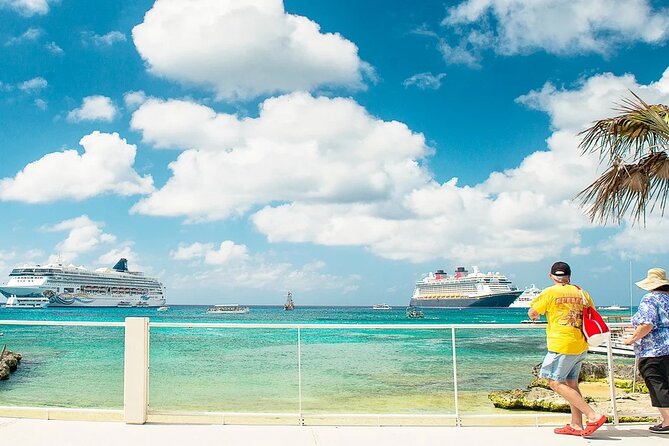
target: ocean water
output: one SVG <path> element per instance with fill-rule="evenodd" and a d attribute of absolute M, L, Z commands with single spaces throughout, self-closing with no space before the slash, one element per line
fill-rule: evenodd
<path fill-rule="evenodd" d="M 47 406 L 121 409 L 123 405 L 123 376 L 124 330 L 116 327 L 55 327 L 2 325 L 1 320 L 120 321 L 127 317 L 149 317 L 152 322 L 197 322 L 347 324 L 405 324 L 410 327 L 422 324 L 514 324 L 526 318 L 526 309 L 425 309 L 425 319 L 406 319 L 404 308 L 382 311 L 359 307 L 298 307 L 293 311 L 284 311 L 282 307 L 254 307 L 245 315 L 206 315 L 207 306 L 173 306 L 164 313 L 151 308 L 50 308 L 39 310 L 0 309 L 0 345 L 23 354 L 21 365 L 8 381 L 0 381 L 0 406 Z M 454 399 L 451 330 L 366 330 L 352 329 L 301 329 L 302 411 L 308 413 L 454 413 Z M 179 328 L 151 327 L 150 336 L 149 404 L 152 410 L 218 411 L 232 412 L 297 412 L 299 402 L 297 329 Z M 487 397 L 490 391 L 525 387 L 532 378 L 531 368 L 542 361 L 545 351 L 544 329 L 495 329 L 479 330 L 462 328 L 456 331 L 457 366 L 460 410 L 464 413 L 496 413 Z"/>

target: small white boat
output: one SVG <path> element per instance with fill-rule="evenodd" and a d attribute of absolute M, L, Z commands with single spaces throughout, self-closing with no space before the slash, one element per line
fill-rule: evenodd
<path fill-rule="evenodd" d="M 170 307 L 168 306 L 161 306 L 157 308 L 157 311 L 162 312 L 169 310 Z"/>
<path fill-rule="evenodd" d="M 534 324 L 543 325 L 548 323 L 546 322 L 548 321 L 539 319 L 535 320 L 527 319 L 521 321 L 521 324 Z"/>
<path fill-rule="evenodd" d="M 627 335 L 623 334 L 617 334 L 616 331 L 611 331 L 611 349 L 612 355 L 616 356 L 635 357 L 634 349 L 633 345 L 625 345 L 623 342 L 623 337 Z M 591 346 L 587 349 L 589 353 L 608 354 L 606 342 L 604 344 L 597 346 Z"/>
<path fill-rule="evenodd" d="M 46 297 L 24 297 L 10 296 L 5 304 L 5 308 L 26 309 L 42 309 L 47 307 L 49 303 L 49 299 Z"/>
<path fill-rule="evenodd" d="M 380 303 L 382 304 L 374 304 L 372 307 L 373 310 L 391 310 L 392 308 L 391 306 L 385 303 Z"/>
<path fill-rule="evenodd" d="M 631 336 L 634 331 L 633 327 L 626 327 L 620 328 L 612 328 L 610 333 L 611 351 L 614 356 L 619 356 L 634 357 L 635 355 L 633 345 L 625 345 L 623 341 L 626 337 Z M 620 316 L 604 316 L 605 321 L 608 323 L 621 323 L 625 322 L 629 323 L 629 318 Z M 607 345 L 605 343 L 598 346 L 590 346 L 587 352 L 592 353 L 607 354 Z"/>
<path fill-rule="evenodd" d="M 629 309 L 626 307 L 622 307 L 616 304 L 614 304 L 609 306 L 603 307 L 598 307 L 599 310 L 618 311 L 625 310 Z"/>
<path fill-rule="evenodd" d="M 249 312 L 249 307 L 242 307 L 238 304 L 218 304 L 208 308 L 207 313 L 212 314 L 244 314 Z"/>
<path fill-rule="evenodd" d="M 422 310 L 418 308 L 414 307 L 408 307 L 406 310 L 406 317 L 411 319 L 416 318 L 423 318 L 424 314 Z"/>

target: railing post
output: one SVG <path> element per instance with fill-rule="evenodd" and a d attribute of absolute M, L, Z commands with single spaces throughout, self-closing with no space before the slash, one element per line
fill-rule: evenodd
<path fill-rule="evenodd" d="M 612 355 L 611 337 L 609 333 L 609 335 L 606 342 L 607 346 L 607 362 L 608 364 L 609 378 L 610 396 L 612 405 L 613 417 L 613 421 L 616 426 L 619 422 L 619 420 L 617 408 L 615 386 Z"/>
<path fill-rule="evenodd" d="M 129 317 L 125 319 L 125 342 L 124 365 L 124 421 L 128 424 L 144 424 L 147 419 L 148 393 L 149 318 Z"/>
<path fill-rule="evenodd" d="M 454 382 L 454 400 L 455 408 L 456 426 L 461 426 L 461 421 L 459 413 L 459 402 L 458 389 L 457 366 L 456 343 L 455 327 L 451 327 L 452 343 L 453 378 Z"/>
<path fill-rule="evenodd" d="M 304 425 L 304 418 L 302 412 L 302 382 L 301 359 L 301 335 L 300 326 L 297 329 L 297 344 L 298 350 L 297 348 L 298 364 L 298 401 L 299 417 L 299 421 L 300 425 Z"/>

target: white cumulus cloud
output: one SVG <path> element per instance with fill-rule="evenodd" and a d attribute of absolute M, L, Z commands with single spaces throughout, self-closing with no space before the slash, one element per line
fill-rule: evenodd
<path fill-rule="evenodd" d="M 219 114 L 210 108 L 189 102 L 149 100 L 133 114 L 132 127 L 142 132 L 144 141 L 159 147 L 173 147 L 187 149 L 170 165 L 173 175 L 161 189 L 135 205 L 134 211 L 154 215 L 185 216 L 192 220 L 219 219 L 246 212 L 251 206 L 276 201 L 352 202 L 384 200 L 425 183 L 427 175 L 416 161 L 430 152 L 422 135 L 411 132 L 406 125 L 395 121 L 382 121 L 371 116 L 352 99 L 315 97 L 305 93 L 295 93 L 264 101 L 258 118 L 239 118 L 233 115 Z"/>
<path fill-rule="evenodd" d="M 64 50 L 58 45 L 54 42 L 50 42 L 46 44 L 45 43 L 45 48 L 51 53 L 56 55 L 60 55 L 64 54 Z"/>
<path fill-rule="evenodd" d="M 571 250 L 572 255 L 585 255 L 589 248 L 581 245 L 581 232 L 593 227 L 573 198 L 598 175 L 599 163 L 595 156 L 581 156 L 578 133 L 595 120 L 612 115 L 614 102 L 628 96 L 630 88 L 651 103 L 669 101 L 669 69 L 659 81 L 643 86 L 630 75 L 601 74 L 585 79 L 573 89 L 559 89 L 549 84 L 518 98 L 518 102 L 549 114 L 553 131 L 545 146 L 527 156 L 517 167 L 493 173 L 479 185 L 459 186 L 456 177 L 443 183 L 437 182 L 423 166 L 432 151 L 423 138 L 401 123 L 376 119 L 352 99 L 314 97 L 302 92 L 265 100 L 257 117 L 236 117 L 193 102 L 149 99 L 133 114 L 132 127 L 142 133 L 144 141 L 159 148 L 183 151 L 170 166 L 172 176 L 161 189 L 137 202 L 133 211 L 153 215 L 181 216 L 191 221 L 223 219 L 246 214 L 270 242 L 287 242 L 363 246 L 380 257 L 419 262 L 434 259 L 448 259 L 454 263 L 495 267 L 494 262 L 540 261 Z M 184 259 L 202 258 L 216 246 L 190 245 L 178 254 Z"/>
<path fill-rule="evenodd" d="M 561 55 L 589 53 L 608 54 L 619 45 L 640 42 L 655 44 L 663 44 L 669 35 L 669 9 L 654 7 L 653 2 L 648 0 L 466 0 L 455 6 L 450 7 L 442 24 L 457 31 L 454 35 L 460 36 L 457 45 L 444 44 L 444 55 L 447 60 L 457 49 L 475 59 L 478 51 L 490 48 L 499 54 L 510 55 L 541 51 Z M 472 64 L 472 60 L 460 60 L 451 61 Z"/>
<path fill-rule="evenodd" d="M 405 80 L 403 83 L 404 87 L 415 86 L 420 89 L 431 89 L 435 90 L 441 88 L 441 80 L 447 75 L 444 73 L 440 73 L 435 75 L 430 72 L 426 72 L 424 73 L 420 73 L 413 75 Z"/>
<path fill-rule="evenodd" d="M 635 260 L 650 256 L 666 255 L 669 251 L 669 239 L 666 235 L 669 231 L 669 219 L 661 217 L 660 215 L 649 215 L 643 224 L 635 224 L 627 218 L 624 222 L 623 230 L 600 244 L 599 249 L 615 256 L 625 259 Z"/>
<path fill-rule="evenodd" d="M 67 120 L 71 122 L 92 121 L 98 120 L 105 121 L 111 121 L 115 118 L 117 111 L 115 106 L 110 98 L 105 96 L 96 95 L 83 98 L 81 107 L 70 111 L 67 116 Z"/>
<path fill-rule="evenodd" d="M 316 203 L 301 200 L 283 204 L 269 204 L 250 216 L 258 228 L 271 241 L 310 242 L 327 245 L 351 244 L 365 246 L 381 257 L 419 261 L 443 258 L 484 266 L 493 259 L 506 262 L 540 260 L 556 256 L 569 247 L 574 255 L 584 255 L 588 248 L 580 246 L 580 233 L 591 226 L 574 200 L 575 196 L 593 180 L 601 168 L 595 156 L 581 156 L 577 134 L 595 120 L 612 114 L 613 102 L 628 96 L 630 88 L 652 103 L 669 101 L 669 68 L 658 82 L 640 86 L 631 75 L 617 76 L 602 74 L 586 79 L 574 90 L 560 90 L 550 86 L 523 96 L 519 101 L 544 111 L 550 116 L 554 131 L 547 141 L 546 149 L 530 154 L 517 168 L 492 173 L 486 181 L 474 186 L 459 187 L 456 178 L 442 185 L 433 182 L 404 193 L 403 200 L 382 206 L 367 202 L 346 204 Z M 660 243 L 652 249 L 667 253 L 669 249 Z"/>
<path fill-rule="evenodd" d="M 136 147 L 128 143 L 116 133 L 109 134 L 96 131 L 81 138 L 80 143 L 84 150 L 82 154 L 72 149 L 48 154 L 26 166 L 12 178 L 0 178 L 0 200 L 33 203 L 51 202 L 61 199 L 83 200 L 101 194 L 115 194 L 124 196 L 149 193 L 153 190 L 153 180 L 151 176 L 140 177 L 132 168 L 136 153 Z"/>
<path fill-rule="evenodd" d="M 124 42 L 127 40 L 125 34 L 119 31 L 112 31 L 108 33 L 103 35 L 99 35 L 91 32 L 83 32 L 83 38 L 85 42 L 88 41 L 92 42 L 96 46 L 103 47 L 107 47 L 111 46 L 115 43 L 120 42 Z"/>
<path fill-rule="evenodd" d="M 193 276 L 200 286 L 211 286 L 240 289 L 288 289 L 304 291 L 337 289 L 347 293 L 356 289 L 361 278 L 357 275 L 337 276 L 324 272 L 326 264 L 320 261 L 311 262 L 301 266 L 295 266 L 289 263 L 268 261 L 263 254 L 252 254 L 246 246 L 237 244 L 230 240 L 225 240 L 217 246 L 213 243 L 202 243 L 182 244 L 169 255 L 175 260 L 195 262 L 193 267 L 197 270 L 190 275 L 172 277 L 172 284 L 177 287 L 193 287 Z"/>
<path fill-rule="evenodd" d="M 364 75 L 373 76 L 372 69 L 358 57 L 358 47 L 337 33 L 322 33 L 318 24 L 304 17 L 286 13 L 281 0 L 195 0 L 187 1 L 165 0 L 156 2 L 146 14 L 143 22 L 132 30 L 133 39 L 139 53 L 154 74 L 190 85 L 198 85 L 213 90 L 219 99 L 245 99 L 264 94 L 302 90 L 308 91 L 327 86 L 344 87 L 356 89 L 364 88 Z"/>
<path fill-rule="evenodd" d="M 0 0 L 0 7 L 9 8 L 14 10 L 20 14 L 25 16 L 44 15 L 48 13 L 50 8 L 50 4 L 59 2 L 61 0 Z"/>
<path fill-rule="evenodd" d="M 143 271 L 143 268 L 138 264 L 139 260 L 139 255 L 132 249 L 133 243 L 131 242 L 126 242 L 122 244 L 122 246 L 113 248 L 98 257 L 97 262 L 101 266 L 111 267 L 117 263 L 119 259 L 124 258 L 128 260 L 131 265 L 129 265 L 129 270 L 134 271 Z"/>
<path fill-rule="evenodd" d="M 27 30 L 20 36 L 10 38 L 5 44 L 5 46 L 9 46 L 21 44 L 25 42 L 31 42 L 35 41 L 39 39 L 43 33 L 42 29 L 36 28 L 32 28 L 32 27 Z"/>
<path fill-rule="evenodd" d="M 67 237 L 56 245 L 56 249 L 57 253 L 51 256 L 49 261 L 54 262 L 59 260 L 63 262 L 70 262 L 77 258 L 80 254 L 92 251 L 102 245 L 115 242 L 116 238 L 113 234 L 103 232 L 103 223 L 91 220 L 86 214 L 75 218 L 63 221 L 54 225 L 45 228 L 46 231 L 55 232 L 59 232 L 68 231 Z"/>
<path fill-rule="evenodd" d="M 36 77 L 27 81 L 25 81 L 19 84 L 18 87 L 21 90 L 28 93 L 32 93 L 40 91 L 48 86 L 48 82 L 44 78 L 40 77 Z"/>
<path fill-rule="evenodd" d="M 134 109 L 146 101 L 147 97 L 144 91 L 128 91 L 123 96 L 126 107 L 130 109 Z"/>
<path fill-rule="evenodd" d="M 204 244 L 196 242 L 190 245 L 180 245 L 176 251 L 171 254 L 174 259 L 181 260 L 187 260 L 200 258 L 204 259 L 205 263 L 212 265 L 222 265 L 228 263 L 247 260 L 249 257 L 247 246 L 243 245 L 239 245 L 229 240 L 225 240 L 217 248 L 212 244 Z"/>

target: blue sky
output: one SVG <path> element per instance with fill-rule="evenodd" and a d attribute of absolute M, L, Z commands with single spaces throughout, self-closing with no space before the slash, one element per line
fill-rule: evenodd
<path fill-rule="evenodd" d="M 247 304 L 280 304 L 291 289 L 298 305 L 334 305 L 407 304 L 415 281 L 428 271 L 466 266 L 505 273 L 520 287 L 548 285 L 547 270 L 555 259 L 571 263 L 574 281 L 589 289 L 598 304 L 630 302 L 629 268 L 637 281 L 653 266 L 669 267 L 668 219 L 652 213 L 645 227 L 629 224 L 601 226 L 589 222 L 573 198 L 596 177 L 601 168 L 596 157 L 580 155 L 578 134 L 595 120 L 612 115 L 616 104 L 633 91 L 650 103 L 669 103 L 669 2 L 645 0 L 469 0 L 454 1 L 162 0 L 0 0 L 0 273 L 5 277 L 14 265 L 60 260 L 90 268 L 112 265 L 119 257 L 128 257 L 131 267 L 161 278 L 168 288 L 168 302 L 179 304 L 236 301 Z"/>

